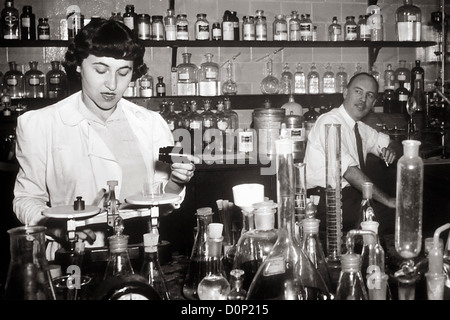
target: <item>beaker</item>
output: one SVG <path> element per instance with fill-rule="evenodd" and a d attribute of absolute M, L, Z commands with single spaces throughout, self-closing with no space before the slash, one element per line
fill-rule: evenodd
<path fill-rule="evenodd" d="M 48 266 L 48 262 L 45 256 L 45 233 L 46 227 L 42 226 L 21 226 L 7 230 L 10 236 L 10 250 L 11 258 L 5 288 L 5 300 L 56 300 L 55 293 Z"/>

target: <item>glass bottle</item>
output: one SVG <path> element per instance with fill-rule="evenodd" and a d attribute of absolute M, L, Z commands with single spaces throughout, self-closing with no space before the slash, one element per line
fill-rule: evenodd
<path fill-rule="evenodd" d="M 331 278 L 326 259 L 319 235 L 319 230 L 320 220 L 313 218 L 306 218 L 301 221 L 302 231 L 302 248 L 305 253 L 309 258 L 320 275 L 326 286 L 330 291 L 335 291 L 332 283 Z"/>
<path fill-rule="evenodd" d="M 277 188 L 278 210 L 278 238 L 271 251 L 259 268 L 253 279 L 247 294 L 247 300 L 264 299 L 293 300 L 303 299 L 308 300 L 329 300 L 329 293 L 317 271 L 298 243 L 294 238 L 294 176 L 293 148 L 291 139 L 280 139 L 275 142 L 276 148 Z"/>
<path fill-rule="evenodd" d="M 201 13 L 197 14 L 197 20 L 194 25 L 195 29 L 195 40 L 210 40 L 210 34 L 209 23 L 207 19 L 207 15 L 204 13 Z"/>
<path fill-rule="evenodd" d="M 305 14 L 303 18 L 300 22 L 300 36 L 302 41 L 312 41 L 313 27 L 312 22 L 310 18 L 310 14 Z"/>
<path fill-rule="evenodd" d="M 291 88 L 293 88 L 293 75 L 291 71 L 288 63 L 283 64 L 283 72 L 281 73 L 280 80 L 280 88 L 278 92 L 280 94 L 291 94 Z"/>
<path fill-rule="evenodd" d="M 335 299 L 338 300 L 368 300 L 368 296 L 361 273 L 361 260 L 359 254 L 351 253 L 353 254 L 346 254 L 342 255 L 341 260 L 342 269 L 340 273 Z"/>
<path fill-rule="evenodd" d="M 369 182 L 363 182 L 362 187 L 362 198 L 359 212 L 359 216 L 357 224 L 354 228 L 359 228 L 361 223 L 361 222 L 370 221 L 376 221 L 378 220 L 376 215 L 375 208 L 373 204 L 372 196 L 373 192 L 373 183 Z"/>
<path fill-rule="evenodd" d="M 370 27 L 367 23 L 367 21 L 368 15 L 360 15 L 359 18 L 357 26 L 358 40 L 363 41 L 370 41 L 371 39 L 371 32 Z"/>
<path fill-rule="evenodd" d="M 287 41 L 288 39 L 287 24 L 285 17 L 285 15 L 281 14 L 277 14 L 275 17 L 273 24 L 273 41 Z"/>
<path fill-rule="evenodd" d="M 223 102 L 224 101 L 219 100 L 217 104 L 217 110 L 215 114 L 215 115 L 217 119 L 217 128 L 223 132 L 223 134 L 229 129 L 230 129 L 232 125 L 232 121 L 229 115 L 225 111 L 225 106 Z"/>
<path fill-rule="evenodd" d="M 225 95 L 236 95 L 237 93 L 237 84 L 234 80 L 234 64 L 231 59 L 227 61 L 226 72 L 226 79 L 223 84 L 222 87 L 222 93 Z"/>
<path fill-rule="evenodd" d="M 47 72 L 46 76 L 47 88 L 47 98 L 64 98 L 67 94 L 67 76 L 65 72 L 61 68 L 61 61 L 51 61 L 51 70 Z"/>
<path fill-rule="evenodd" d="M 275 222 L 275 216 L 277 204 L 272 201 L 266 201 L 264 202 L 260 202 L 253 205 L 254 210 L 252 216 L 254 224 L 254 228 L 249 226 L 250 229 L 242 233 L 236 245 L 236 250 L 233 262 L 233 269 L 242 269 L 245 273 L 245 278 L 242 287 L 247 291 L 258 269 L 264 261 L 273 247 L 277 239 L 277 232 L 274 226 Z"/>
<path fill-rule="evenodd" d="M 415 102 L 415 111 L 421 112 L 419 111 L 425 110 L 425 97 L 422 84 L 422 79 L 420 78 L 416 78 L 414 82 L 415 83 L 414 88 L 413 95 Z"/>
<path fill-rule="evenodd" d="M 114 231 L 117 233 L 109 237 L 108 236 L 109 246 L 109 256 L 107 264 L 103 278 L 103 282 L 104 281 L 112 277 L 121 277 L 129 275 L 134 274 L 133 266 L 129 257 L 128 246 L 128 242 L 129 236 L 123 234 L 123 222 L 120 217 L 116 217 L 114 221 Z"/>
<path fill-rule="evenodd" d="M 403 5 L 398 8 L 395 13 L 396 23 L 396 32 L 398 41 L 421 41 L 421 9 L 413 4 L 413 0 L 403 0 Z"/>
<path fill-rule="evenodd" d="M 8 40 L 15 39 L 19 39 L 19 12 L 14 6 L 14 0 L 5 0 L 5 6 L 2 11 L 0 16 L 1 22 L 1 32 L 3 39 Z"/>
<path fill-rule="evenodd" d="M 205 259 L 206 265 L 206 274 L 199 283 L 197 291 L 200 300 L 227 300 L 229 294 L 231 289 L 224 270 L 222 261 L 223 255 L 222 250 L 223 235 L 222 237 L 223 224 L 219 223 L 212 223 L 208 225 L 207 232 L 207 237 L 205 247 L 205 251 L 206 255 Z"/>
<path fill-rule="evenodd" d="M 38 19 L 37 34 L 38 40 L 49 40 L 50 38 L 50 27 L 48 22 L 48 18 L 40 18 Z"/>
<path fill-rule="evenodd" d="M 253 16 L 249 16 L 245 17 L 244 15 L 243 20 L 242 33 L 242 37 L 243 41 L 252 41 L 256 40 L 256 35 L 255 20 Z"/>
<path fill-rule="evenodd" d="M 166 96 L 166 86 L 164 82 L 163 81 L 163 76 L 158 76 L 157 79 L 158 81 L 156 85 L 156 95 L 160 97 Z"/>
<path fill-rule="evenodd" d="M 347 87 L 347 79 L 348 77 L 344 67 L 342 63 L 339 67 L 339 71 L 336 74 L 336 92 L 339 93 L 343 93 L 345 88 Z"/>
<path fill-rule="evenodd" d="M 178 114 L 178 115 L 182 121 L 180 127 L 185 129 L 189 129 L 189 125 L 188 116 L 190 114 L 190 110 L 189 103 L 187 100 L 183 100 L 181 103 L 181 110 Z"/>
<path fill-rule="evenodd" d="M 398 106 L 396 105 L 398 105 L 395 98 L 395 93 L 393 89 L 387 89 L 384 91 L 383 100 L 383 112 L 386 113 L 399 113 Z"/>
<path fill-rule="evenodd" d="M 175 14 L 173 9 L 167 9 L 166 15 L 163 20 L 164 24 L 165 38 L 168 41 L 175 41 L 177 38 L 177 22 Z"/>
<path fill-rule="evenodd" d="M 191 151 L 194 155 L 198 155 L 202 153 L 203 147 L 203 116 L 198 113 L 197 108 L 197 101 L 193 100 L 190 105 L 190 112 L 187 118 L 188 129 L 190 133 L 191 137 Z"/>
<path fill-rule="evenodd" d="M 134 5 L 130 4 L 129 4 L 125 6 L 125 12 L 123 15 L 123 22 L 128 28 L 134 32 L 136 32 L 137 20 L 137 14 L 135 13 L 135 9 Z"/>
<path fill-rule="evenodd" d="M 163 17 L 162 15 L 152 15 L 151 18 L 152 23 L 151 28 L 151 40 L 158 41 L 163 41 L 164 39 L 165 34 L 164 30 Z"/>
<path fill-rule="evenodd" d="M 152 97 L 153 95 L 153 77 L 147 73 L 145 74 L 139 78 L 139 96 L 142 97 Z"/>
<path fill-rule="evenodd" d="M 323 75 L 322 82 L 323 93 L 335 93 L 336 91 L 336 81 L 334 73 L 332 72 L 332 68 L 330 64 L 331 63 L 327 63 L 326 70 Z"/>
<path fill-rule="evenodd" d="M 273 67 L 273 59 L 269 58 L 266 63 L 266 67 L 265 71 L 266 77 L 262 79 L 260 86 L 262 94 L 274 94 L 278 93 L 279 87 L 279 80 L 275 77 L 272 75 Z"/>
<path fill-rule="evenodd" d="M 170 293 L 167 287 L 165 277 L 160 265 L 157 247 L 159 239 L 159 234 L 155 233 L 144 233 L 143 238 L 144 254 L 143 261 L 140 272 L 141 275 L 146 278 L 148 282 L 155 290 L 158 293 L 162 300 L 170 300 Z"/>
<path fill-rule="evenodd" d="M 224 13 L 223 17 L 222 26 L 222 40 L 229 41 L 233 41 L 234 39 L 234 22 L 233 22 L 231 13 L 228 9 Z"/>
<path fill-rule="evenodd" d="M 362 72 L 362 67 L 358 61 L 355 66 L 355 70 L 354 75 L 358 74 Z"/>
<path fill-rule="evenodd" d="M 221 41 L 222 39 L 222 33 L 221 24 L 218 22 L 213 22 L 211 29 L 211 40 L 217 41 Z"/>
<path fill-rule="evenodd" d="M 197 222 L 197 229 L 187 271 L 183 285 L 183 294 L 186 299 L 191 300 L 198 300 L 197 287 L 199 283 L 207 273 L 206 266 L 206 249 L 208 226 L 212 221 L 213 215 L 212 208 L 208 207 L 198 208 L 196 212 Z"/>
<path fill-rule="evenodd" d="M 231 119 L 231 124 L 230 128 L 233 129 L 238 129 L 239 127 L 239 117 L 238 113 L 233 110 L 231 105 L 231 101 L 229 98 L 225 98 L 224 101 L 224 105 L 225 109 L 224 111 L 227 116 Z"/>
<path fill-rule="evenodd" d="M 196 65 L 190 62 L 192 54 L 190 53 L 182 53 L 183 62 L 177 66 L 177 94 L 180 96 L 193 96 L 197 95 L 197 71 L 198 69 Z"/>
<path fill-rule="evenodd" d="M 306 92 L 306 78 L 305 74 L 302 69 L 301 63 L 297 63 L 296 71 L 294 74 L 294 93 L 299 94 L 305 94 Z"/>
<path fill-rule="evenodd" d="M 395 76 L 395 72 L 392 68 L 392 65 L 388 63 L 387 68 L 384 72 L 384 90 L 395 90 L 395 81 L 396 83 Z"/>
<path fill-rule="evenodd" d="M 307 138 L 313 126 L 314 126 L 315 122 L 319 116 L 319 114 L 315 109 L 313 105 L 311 105 L 307 108 L 309 109 L 304 113 L 305 133 L 305 137 Z"/>
<path fill-rule="evenodd" d="M 220 69 L 218 64 L 212 61 L 214 55 L 210 53 L 205 54 L 206 61 L 200 65 L 200 70 L 198 76 L 198 94 L 201 96 L 216 96 L 220 95 L 221 88 L 220 77 Z"/>
<path fill-rule="evenodd" d="M 267 23 L 266 18 L 264 15 L 264 10 L 256 10 L 255 21 L 255 40 L 258 41 L 267 41 Z"/>
<path fill-rule="evenodd" d="M 300 25 L 300 21 L 298 12 L 296 11 L 292 11 L 291 15 L 291 19 L 289 21 L 289 40 L 292 41 L 301 41 Z"/>
<path fill-rule="evenodd" d="M 235 41 L 239 41 L 240 39 L 240 34 L 239 19 L 236 11 L 230 11 L 231 15 L 231 19 L 233 22 L 234 35 L 234 39 Z"/>
<path fill-rule="evenodd" d="M 347 16 L 346 19 L 346 21 L 344 25 L 344 40 L 349 41 L 353 41 L 357 40 L 357 25 L 354 19 L 356 18 L 353 16 Z"/>
<path fill-rule="evenodd" d="M 187 14 L 179 14 L 177 15 L 176 26 L 176 40 L 189 40 L 189 23 L 187 19 Z"/>
<path fill-rule="evenodd" d="M 422 238 L 422 219 L 424 166 L 422 158 L 419 155 L 419 147 L 422 142 L 415 140 L 402 140 L 403 148 L 403 155 L 397 162 L 396 214 L 395 225 L 395 247 L 397 252 L 403 259 L 408 260 L 412 259 L 418 256 L 421 250 Z"/>
<path fill-rule="evenodd" d="M 24 89 L 25 87 L 25 98 L 43 98 L 45 91 L 45 76 L 43 72 L 37 69 L 38 64 L 37 60 L 29 62 L 30 68 L 24 75 L 25 84 Z"/>
<path fill-rule="evenodd" d="M 415 65 L 411 70 L 411 91 L 414 92 L 414 83 L 416 79 L 420 79 L 421 81 L 421 87 L 423 91 L 424 89 L 424 81 L 425 77 L 424 74 L 424 70 L 421 66 L 420 63 L 422 62 L 419 60 L 415 60 Z"/>
<path fill-rule="evenodd" d="M 380 84 L 380 72 L 378 71 L 376 66 L 374 65 L 373 64 L 370 68 L 370 74 L 374 77 L 377 82 L 379 87 L 381 87 Z"/>
<path fill-rule="evenodd" d="M 291 93 L 289 96 L 288 102 L 284 103 L 281 107 L 283 109 L 285 109 L 286 115 L 287 116 L 292 115 L 301 116 L 303 119 L 303 109 L 301 105 L 302 104 L 297 103 L 295 100 L 294 94 Z"/>
<path fill-rule="evenodd" d="M 21 226 L 7 230 L 10 238 L 10 261 L 6 280 L 4 300 L 56 300 L 55 293 L 48 266 L 48 262 L 45 256 L 45 235 L 46 227 L 40 226 Z"/>
<path fill-rule="evenodd" d="M 182 119 L 180 117 L 175 111 L 175 105 L 173 101 L 170 101 L 168 104 L 168 112 L 165 117 L 164 117 L 171 131 L 173 131 L 181 127 L 182 123 Z"/>
<path fill-rule="evenodd" d="M 34 13 L 32 11 L 32 6 L 28 5 L 24 5 L 26 6 L 23 6 L 23 12 L 20 16 L 20 39 L 23 40 L 36 40 L 36 21 Z"/>
<path fill-rule="evenodd" d="M 396 110 L 398 113 L 402 114 L 406 114 L 408 97 L 410 92 L 404 87 L 404 81 L 399 81 L 399 87 L 395 90 Z"/>
<path fill-rule="evenodd" d="M 245 277 L 245 273 L 244 270 L 240 269 L 232 269 L 230 272 L 230 287 L 231 289 L 229 294 L 227 298 L 227 300 L 246 300 L 247 291 L 243 288 L 243 281 Z"/>
<path fill-rule="evenodd" d="M 111 20 L 120 21 L 118 22 L 123 22 L 123 18 L 121 12 L 111 12 L 111 15 L 109 19 Z M 70 39 L 70 36 L 69 37 Z"/>
<path fill-rule="evenodd" d="M 151 38 L 151 21 L 150 23 L 151 18 L 149 14 L 144 13 L 142 14 L 138 14 L 137 17 L 137 35 L 138 39 L 145 40 L 150 40 Z"/>
<path fill-rule="evenodd" d="M 332 23 L 329 25 L 328 30 L 328 37 L 329 41 L 341 41 L 342 39 L 342 28 L 341 24 L 338 23 L 338 20 L 336 16 L 335 15 L 332 19 Z"/>
<path fill-rule="evenodd" d="M 307 82 L 308 94 L 319 94 L 320 86 L 320 76 L 317 70 L 316 64 L 314 62 L 311 64 L 310 71 L 307 77 Z"/>
<path fill-rule="evenodd" d="M 411 71 L 406 66 L 406 60 L 401 60 L 400 59 L 398 68 L 394 71 L 397 87 L 400 81 L 404 81 L 404 86 L 409 92 L 411 88 Z"/>
<path fill-rule="evenodd" d="M 213 130 L 211 129 L 217 129 L 217 117 L 215 113 L 211 110 L 211 100 L 204 100 L 204 107 L 203 105 L 204 110 L 201 114 L 202 119 L 203 123 L 202 122 L 203 134 L 203 148 L 206 148 L 212 141 L 213 134 Z"/>
<path fill-rule="evenodd" d="M 383 17 L 381 13 L 381 9 L 378 5 L 373 5 L 368 7 L 367 12 L 369 14 L 367 17 L 367 24 L 370 28 L 370 40 L 373 41 L 383 41 L 384 37 L 383 32 L 384 34 L 384 21 Z"/>

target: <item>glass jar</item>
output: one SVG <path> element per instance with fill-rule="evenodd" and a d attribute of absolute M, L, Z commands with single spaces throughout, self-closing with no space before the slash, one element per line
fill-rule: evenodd
<path fill-rule="evenodd" d="M 221 24 L 218 22 L 214 22 L 212 25 L 211 36 L 211 40 L 218 41 L 222 40 L 222 33 Z"/>
<path fill-rule="evenodd" d="M 334 73 L 332 72 L 332 68 L 329 62 L 326 67 L 326 70 L 323 75 L 322 80 L 322 88 L 323 93 L 334 93 L 336 92 L 335 87 L 335 83 L 336 81 Z"/>
<path fill-rule="evenodd" d="M 25 87 L 25 98 L 43 98 L 45 91 L 45 76 L 43 72 L 37 69 L 38 64 L 37 60 L 29 62 L 30 70 L 27 71 L 24 76 L 25 84 L 24 89 Z"/>
<path fill-rule="evenodd" d="M 409 92 L 411 89 L 411 72 L 409 68 L 407 68 L 406 64 L 406 60 L 399 60 L 399 64 L 398 68 L 394 71 L 395 74 L 396 86 L 398 89 L 399 82 L 402 81 L 404 82 L 404 86 Z"/>
<path fill-rule="evenodd" d="M 206 19 L 207 15 L 203 13 L 199 13 L 198 15 L 197 13 L 197 20 L 195 23 L 195 40 L 208 40 L 210 39 L 210 35 L 209 24 L 208 20 Z"/>
<path fill-rule="evenodd" d="M 37 28 L 38 40 L 50 40 L 50 27 L 48 22 L 48 18 L 39 18 L 39 22 Z"/>
<path fill-rule="evenodd" d="M 46 74 L 47 90 L 47 98 L 64 98 L 67 94 L 67 76 L 65 72 L 61 68 L 61 61 L 51 61 L 51 70 Z"/>
<path fill-rule="evenodd" d="M 367 23 L 367 21 L 368 15 L 360 15 L 359 18 L 357 26 L 358 36 L 358 40 L 365 41 L 370 41 L 371 39 L 371 31 L 370 27 Z"/>
<path fill-rule="evenodd" d="M 140 84 L 139 92 L 139 96 L 142 97 L 152 97 L 153 95 L 153 77 L 147 73 L 140 77 L 139 80 L 139 86 Z"/>
<path fill-rule="evenodd" d="M 421 41 L 421 9 L 413 4 L 413 0 L 404 0 L 403 5 L 399 7 L 396 11 L 395 15 L 396 19 L 396 32 L 398 41 Z"/>
<path fill-rule="evenodd" d="M 198 94 L 201 96 L 216 96 L 220 95 L 221 90 L 220 77 L 220 69 L 218 64 L 212 61 L 214 55 L 210 53 L 205 54 L 206 62 L 201 64 L 198 79 L 199 80 L 198 85 Z"/>
<path fill-rule="evenodd" d="M 314 62 L 311 64 L 310 71 L 307 77 L 307 82 L 308 94 L 319 94 L 320 90 L 320 76 L 317 70 L 316 64 Z"/>
<path fill-rule="evenodd" d="M 273 23 L 273 40 L 276 41 L 284 41 L 288 40 L 287 25 L 286 18 L 285 20 L 285 15 L 281 14 L 275 15 L 275 19 Z"/>
<path fill-rule="evenodd" d="M 179 96 L 189 96 L 189 95 L 193 96 L 197 95 L 197 71 L 198 69 L 196 65 L 190 62 L 192 54 L 190 53 L 182 53 L 183 62 L 177 66 L 177 92 Z"/>
<path fill-rule="evenodd" d="M 138 39 L 145 40 L 150 40 L 151 38 L 151 30 L 150 15 L 148 14 L 139 14 L 137 17 L 137 31 Z"/>
<path fill-rule="evenodd" d="M 256 33 L 254 17 L 252 16 L 245 16 L 243 17 L 242 28 L 242 39 L 245 41 L 254 41 L 256 38 Z"/>
<path fill-rule="evenodd" d="M 312 41 L 313 26 L 310 18 L 310 14 L 304 14 L 306 15 L 302 15 L 302 19 L 300 21 L 300 36 L 302 41 Z"/>
<path fill-rule="evenodd" d="M 292 11 L 291 16 L 291 18 L 289 22 L 289 40 L 292 41 L 300 41 L 301 39 L 300 25 L 301 21 L 300 21 L 298 12 L 296 11 Z"/>
<path fill-rule="evenodd" d="M 232 16 L 230 11 L 228 10 L 227 9 L 224 13 L 223 17 L 222 26 L 222 39 L 226 41 L 230 41 L 234 40 L 234 24 Z"/>
<path fill-rule="evenodd" d="M 341 41 L 342 39 L 342 27 L 338 22 L 338 20 L 336 16 L 334 18 L 333 16 L 332 23 L 329 25 L 328 30 L 328 37 L 329 41 Z"/>
<path fill-rule="evenodd" d="M 258 41 L 267 41 L 267 25 L 266 18 L 264 15 L 264 10 L 256 10 L 255 21 L 255 40 Z"/>
<path fill-rule="evenodd" d="M 22 72 L 17 69 L 17 63 L 14 61 L 10 61 L 9 64 L 10 70 L 6 71 L 3 78 L 3 82 L 4 86 L 8 91 L 12 99 L 13 98 L 22 98 L 24 94 L 24 76 Z"/>
<path fill-rule="evenodd" d="M 294 74 L 294 93 L 299 94 L 305 94 L 306 92 L 306 78 L 305 74 L 302 69 L 302 67 L 300 63 L 297 63 L 296 71 Z"/>
<path fill-rule="evenodd" d="M 189 32 L 188 27 L 189 29 L 189 24 L 187 18 L 187 14 L 178 14 L 177 16 L 176 29 L 177 32 L 176 36 L 176 40 L 189 40 Z"/>
<path fill-rule="evenodd" d="M 151 40 L 160 41 L 164 40 L 164 31 L 163 16 L 159 15 L 153 15 L 152 18 L 151 36 Z"/>
<path fill-rule="evenodd" d="M 164 18 L 164 24 L 165 36 L 165 40 L 170 41 L 175 41 L 177 32 L 176 31 L 176 17 L 173 9 L 167 9 L 166 15 Z"/>
<path fill-rule="evenodd" d="M 344 26 L 344 40 L 349 41 L 353 41 L 357 40 L 358 37 L 357 32 L 357 25 L 355 21 L 355 17 L 353 16 L 347 16 L 346 18 L 346 22 Z"/>

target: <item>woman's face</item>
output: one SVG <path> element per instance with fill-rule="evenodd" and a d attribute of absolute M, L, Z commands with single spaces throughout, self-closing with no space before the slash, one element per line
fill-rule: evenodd
<path fill-rule="evenodd" d="M 111 58 L 113 57 L 99 57 L 94 55 L 90 55 L 83 60 L 79 70 L 81 75 L 82 82 L 83 100 L 91 111 L 99 111 L 98 109 L 105 111 L 113 111 L 117 103 L 121 98 L 128 85 L 131 80 L 133 71 L 133 61 Z"/>

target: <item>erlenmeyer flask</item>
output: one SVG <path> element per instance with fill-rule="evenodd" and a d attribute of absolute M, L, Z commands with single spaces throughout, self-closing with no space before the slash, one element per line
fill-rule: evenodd
<path fill-rule="evenodd" d="M 263 94 L 274 94 L 278 93 L 279 87 L 279 80 L 275 77 L 274 77 L 272 73 L 273 71 L 273 61 L 270 57 L 267 61 L 266 66 L 266 76 L 261 82 L 260 87 Z"/>
<path fill-rule="evenodd" d="M 323 281 L 312 263 L 301 248 L 299 243 L 294 238 L 294 165 L 292 151 L 292 141 L 288 139 L 278 139 L 276 143 L 277 190 L 278 210 L 278 238 L 272 250 L 258 270 L 250 286 L 247 296 L 247 300 L 262 300 L 266 299 L 285 300 L 329 300 L 329 289 L 325 287 Z"/>
<path fill-rule="evenodd" d="M 5 300 L 56 300 L 55 293 L 47 261 L 45 255 L 45 233 L 46 227 L 42 226 L 21 226 L 7 230 L 10 236 L 10 250 L 11 258 L 5 288 Z"/>

